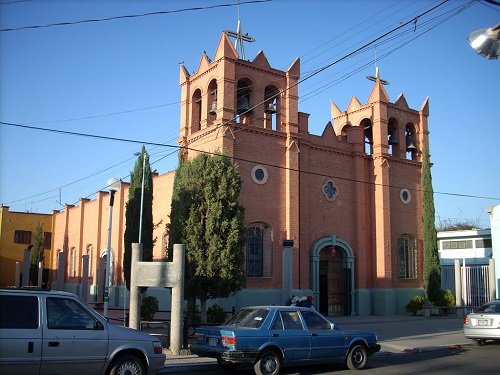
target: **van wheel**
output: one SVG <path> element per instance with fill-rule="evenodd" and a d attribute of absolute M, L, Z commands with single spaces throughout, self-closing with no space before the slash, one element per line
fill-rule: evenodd
<path fill-rule="evenodd" d="M 112 365 L 110 375 L 144 375 L 146 374 L 144 366 L 141 360 L 137 356 L 133 355 L 129 355 L 127 356 L 122 356 L 117 359 Z"/>
<path fill-rule="evenodd" d="M 254 365 L 254 370 L 256 375 L 277 375 L 280 373 L 282 364 L 281 361 L 281 356 L 276 352 L 272 350 L 269 350 L 262 353 L 257 361 Z"/>
<path fill-rule="evenodd" d="M 358 344 L 351 349 L 348 354 L 346 363 L 348 368 L 351 370 L 358 370 L 362 369 L 367 365 L 368 355 L 366 347 L 364 345 Z"/>

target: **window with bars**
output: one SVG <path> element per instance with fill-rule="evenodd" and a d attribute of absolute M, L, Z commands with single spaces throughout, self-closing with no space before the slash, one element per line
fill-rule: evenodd
<path fill-rule="evenodd" d="M 409 235 L 405 235 L 398 239 L 398 258 L 399 274 L 399 278 L 408 279 L 413 279 L 417 278 L 417 262 L 416 239 Z"/>
<path fill-rule="evenodd" d="M 248 227 L 246 231 L 246 277 L 271 277 L 272 263 L 272 231 L 268 225 L 261 223 L 255 223 Z"/>
<path fill-rule="evenodd" d="M 14 236 L 14 241 L 15 243 L 26 244 L 31 244 L 31 237 L 32 231 L 16 230 Z"/>

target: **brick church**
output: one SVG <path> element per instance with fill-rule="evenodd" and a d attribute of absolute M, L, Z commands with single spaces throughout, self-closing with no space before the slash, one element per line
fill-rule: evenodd
<path fill-rule="evenodd" d="M 262 50 L 250 61 L 242 58 L 226 32 L 222 34 L 213 59 L 203 53 L 197 71 L 191 75 L 182 64 L 180 71 L 181 101 L 179 144 L 188 158 L 200 152 L 224 151 L 239 166 L 242 182 L 240 201 L 245 208 L 246 242 L 245 255 L 246 287 L 230 299 L 216 302 L 222 305 L 239 307 L 256 304 L 280 304 L 282 300 L 282 268 L 283 240 L 292 240 L 292 292 L 297 295 L 313 295 L 316 308 L 326 315 L 386 315 L 404 312 L 404 307 L 415 294 L 421 294 L 423 286 L 422 271 L 423 262 L 421 168 L 422 150 L 428 147 L 428 98 L 419 110 L 410 109 L 403 94 L 392 103 L 380 78 L 376 78 L 367 102 L 363 104 L 354 96 L 344 112 L 331 102 L 331 121 L 326 122 L 321 136 L 308 133 L 308 114 L 299 111 L 300 59 L 295 60 L 286 72 L 272 68 Z M 106 193 L 99 192 L 95 201 L 82 200 L 79 205 L 55 214 L 54 248 L 67 253 L 66 286 L 77 284 L 81 274 L 80 257 L 90 255 L 90 284 L 96 291 L 93 298 L 99 301 L 106 245 Z M 125 207 L 129 185 L 123 183 L 115 201 L 112 255 L 114 304 L 120 306 L 124 291 L 121 264 L 122 260 Z M 154 176 L 153 218 L 155 223 L 168 221 L 174 172 Z M 167 239 L 162 225 L 155 229 L 154 259 L 161 259 Z"/>

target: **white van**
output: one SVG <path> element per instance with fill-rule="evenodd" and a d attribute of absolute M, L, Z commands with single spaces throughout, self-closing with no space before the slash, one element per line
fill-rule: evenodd
<path fill-rule="evenodd" d="M 111 324 L 74 294 L 63 292 L 34 289 L 22 289 L 0 288 L 0 374 L 59 374 L 63 375 L 82 374 L 119 374 L 126 373 L 138 375 L 153 374 L 164 365 L 165 359 L 160 341 L 156 338 L 145 333 Z"/>

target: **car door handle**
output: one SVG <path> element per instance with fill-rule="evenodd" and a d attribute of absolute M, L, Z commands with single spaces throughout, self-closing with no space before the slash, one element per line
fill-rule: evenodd
<path fill-rule="evenodd" d="M 273 332 L 272 337 L 279 337 L 279 334 L 275 333 L 274 334 Z"/>
<path fill-rule="evenodd" d="M 28 345 L 28 353 L 33 353 L 34 349 L 34 342 L 29 342 Z"/>
<path fill-rule="evenodd" d="M 320 336 L 316 333 L 312 333 L 311 336 Z"/>
<path fill-rule="evenodd" d="M 49 341 L 48 346 L 51 347 L 55 347 L 59 346 L 59 342 L 55 341 Z"/>

